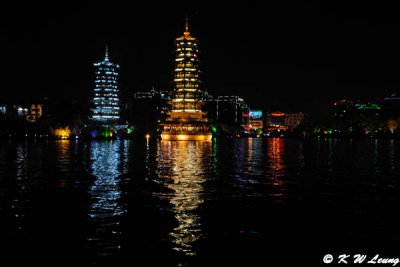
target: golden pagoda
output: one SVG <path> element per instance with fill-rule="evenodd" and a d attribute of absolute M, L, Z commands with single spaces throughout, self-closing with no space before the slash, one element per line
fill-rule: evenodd
<path fill-rule="evenodd" d="M 161 135 L 162 140 L 188 140 L 207 141 L 211 140 L 212 135 L 209 128 L 208 120 L 206 116 L 206 112 L 202 112 L 202 92 L 200 86 L 199 73 L 198 46 L 198 40 L 190 35 L 188 24 L 188 19 L 186 18 L 185 30 L 183 36 L 176 38 L 176 56 L 174 64 L 173 96 L 170 104 L 172 106 L 165 123 L 163 125 L 163 131 Z"/>

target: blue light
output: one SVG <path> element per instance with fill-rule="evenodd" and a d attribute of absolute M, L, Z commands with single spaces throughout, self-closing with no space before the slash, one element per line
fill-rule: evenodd
<path fill-rule="evenodd" d="M 249 115 L 251 119 L 262 119 L 262 111 L 260 110 L 251 110 L 250 113 L 250 115 Z"/>
<path fill-rule="evenodd" d="M 98 133 L 97 134 L 97 130 L 92 130 L 91 133 L 90 132 L 92 138 L 96 138 Z"/>

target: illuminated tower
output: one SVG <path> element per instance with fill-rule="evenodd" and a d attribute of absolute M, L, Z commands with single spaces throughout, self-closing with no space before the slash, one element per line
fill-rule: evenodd
<path fill-rule="evenodd" d="M 210 140 L 212 135 L 209 130 L 208 121 L 206 117 L 206 112 L 202 112 L 202 91 L 200 87 L 199 73 L 198 46 L 198 40 L 190 35 L 188 24 L 188 19 L 186 18 L 185 30 L 183 36 L 176 38 L 176 56 L 174 64 L 174 78 L 173 82 L 174 86 L 173 97 L 171 101 L 171 110 L 168 117 L 163 125 L 163 132 L 161 136 L 163 140 Z"/>
<path fill-rule="evenodd" d="M 106 47 L 105 56 L 103 61 L 94 64 L 96 77 L 95 80 L 95 86 L 94 91 L 92 115 L 91 119 L 94 121 L 111 124 L 116 122 L 120 117 L 120 103 L 118 95 L 118 86 L 117 82 L 119 65 L 112 63 L 109 59 L 108 51 L 108 47 Z"/>

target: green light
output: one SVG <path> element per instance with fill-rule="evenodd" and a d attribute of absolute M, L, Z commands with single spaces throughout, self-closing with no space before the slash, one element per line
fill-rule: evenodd
<path fill-rule="evenodd" d="M 130 134 L 134 132 L 134 127 L 133 126 L 129 126 L 128 128 L 127 126 L 127 133 Z"/>
<path fill-rule="evenodd" d="M 217 132 L 217 128 L 215 126 L 211 126 L 211 129 L 212 133 L 216 133 Z"/>
<path fill-rule="evenodd" d="M 106 129 L 102 132 L 102 136 L 106 138 L 110 137 L 110 132 L 108 128 Z"/>
<path fill-rule="evenodd" d="M 333 133 L 332 129 L 328 129 L 327 132 L 328 134 L 332 134 Z"/>
<path fill-rule="evenodd" d="M 378 110 L 382 108 L 377 104 L 361 104 L 356 108 L 359 110 Z"/>

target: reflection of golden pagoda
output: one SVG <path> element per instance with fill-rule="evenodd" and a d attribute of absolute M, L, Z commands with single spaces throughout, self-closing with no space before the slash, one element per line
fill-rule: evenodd
<path fill-rule="evenodd" d="M 173 98 L 171 102 L 172 108 L 166 121 L 163 125 L 163 132 L 161 136 L 163 140 L 211 140 L 212 135 L 209 129 L 208 121 L 206 117 L 206 113 L 202 111 L 202 92 L 200 88 L 198 60 L 198 40 L 190 35 L 187 17 L 184 35 L 176 39 L 176 57 L 174 67 L 174 87 Z"/>

